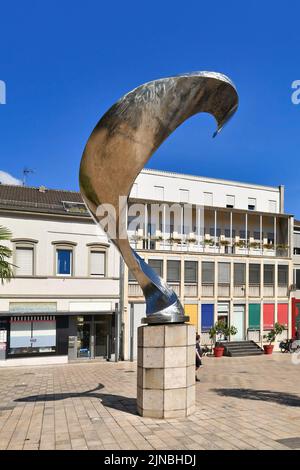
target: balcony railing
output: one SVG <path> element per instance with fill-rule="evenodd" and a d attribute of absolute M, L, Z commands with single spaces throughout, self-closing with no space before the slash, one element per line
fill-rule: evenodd
<path fill-rule="evenodd" d="M 150 237 L 146 238 L 142 237 L 138 239 L 133 236 L 130 239 L 131 246 L 135 249 L 139 250 L 146 249 L 152 249 L 164 251 L 183 252 L 211 253 L 222 254 L 229 254 L 272 257 L 287 257 L 289 253 L 288 247 L 287 249 L 271 247 L 267 248 L 258 242 L 250 243 L 245 240 L 241 240 L 237 242 L 228 238 L 219 242 L 217 238 L 216 242 L 213 237 L 205 241 L 203 240 L 194 239 L 190 240 L 184 236 L 180 239 L 176 240 L 172 239 L 154 239 Z"/>

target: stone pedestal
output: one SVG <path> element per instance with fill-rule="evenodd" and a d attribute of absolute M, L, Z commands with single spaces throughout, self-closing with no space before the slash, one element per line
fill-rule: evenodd
<path fill-rule="evenodd" d="M 142 416 L 156 418 L 180 418 L 185 417 L 193 413 L 195 408 L 195 327 L 187 324 L 163 324 L 165 325 L 142 326 L 138 327 L 138 362 L 137 385 L 137 401 L 138 413 Z"/>

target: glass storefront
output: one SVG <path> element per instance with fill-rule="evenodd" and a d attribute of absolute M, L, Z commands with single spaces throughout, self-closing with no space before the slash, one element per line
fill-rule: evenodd
<path fill-rule="evenodd" d="M 115 329 L 114 320 L 114 315 L 104 314 L 102 315 L 88 315 L 78 316 L 76 321 L 77 323 L 77 357 L 82 358 L 86 357 L 87 358 L 103 358 L 110 359 L 111 355 L 115 353 L 114 344 Z"/>
<path fill-rule="evenodd" d="M 54 316 L 50 315 L 40 316 L 19 316 L 11 317 L 10 322 L 10 330 L 8 356 L 17 356 L 56 353 L 56 321 Z"/>

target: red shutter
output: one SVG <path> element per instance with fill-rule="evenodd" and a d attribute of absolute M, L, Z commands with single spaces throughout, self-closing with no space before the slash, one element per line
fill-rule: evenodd
<path fill-rule="evenodd" d="M 263 324 L 264 330 L 268 330 L 274 327 L 274 304 L 264 304 L 263 309 Z"/>
<path fill-rule="evenodd" d="M 288 325 L 288 304 L 278 304 L 278 322 L 286 326 Z"/>

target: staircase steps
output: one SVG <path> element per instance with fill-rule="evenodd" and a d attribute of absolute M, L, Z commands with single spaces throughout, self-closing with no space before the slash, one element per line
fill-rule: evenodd
<path fill-rule="evenodd" d="M 260 355 L 264 353 L 264 351 L 253 341 L 234 341 L 230 342 L 221 342 L 225 349 L 224 352 L 225 357 L 226 356 L 234 357 L 253 356 Z"/>

